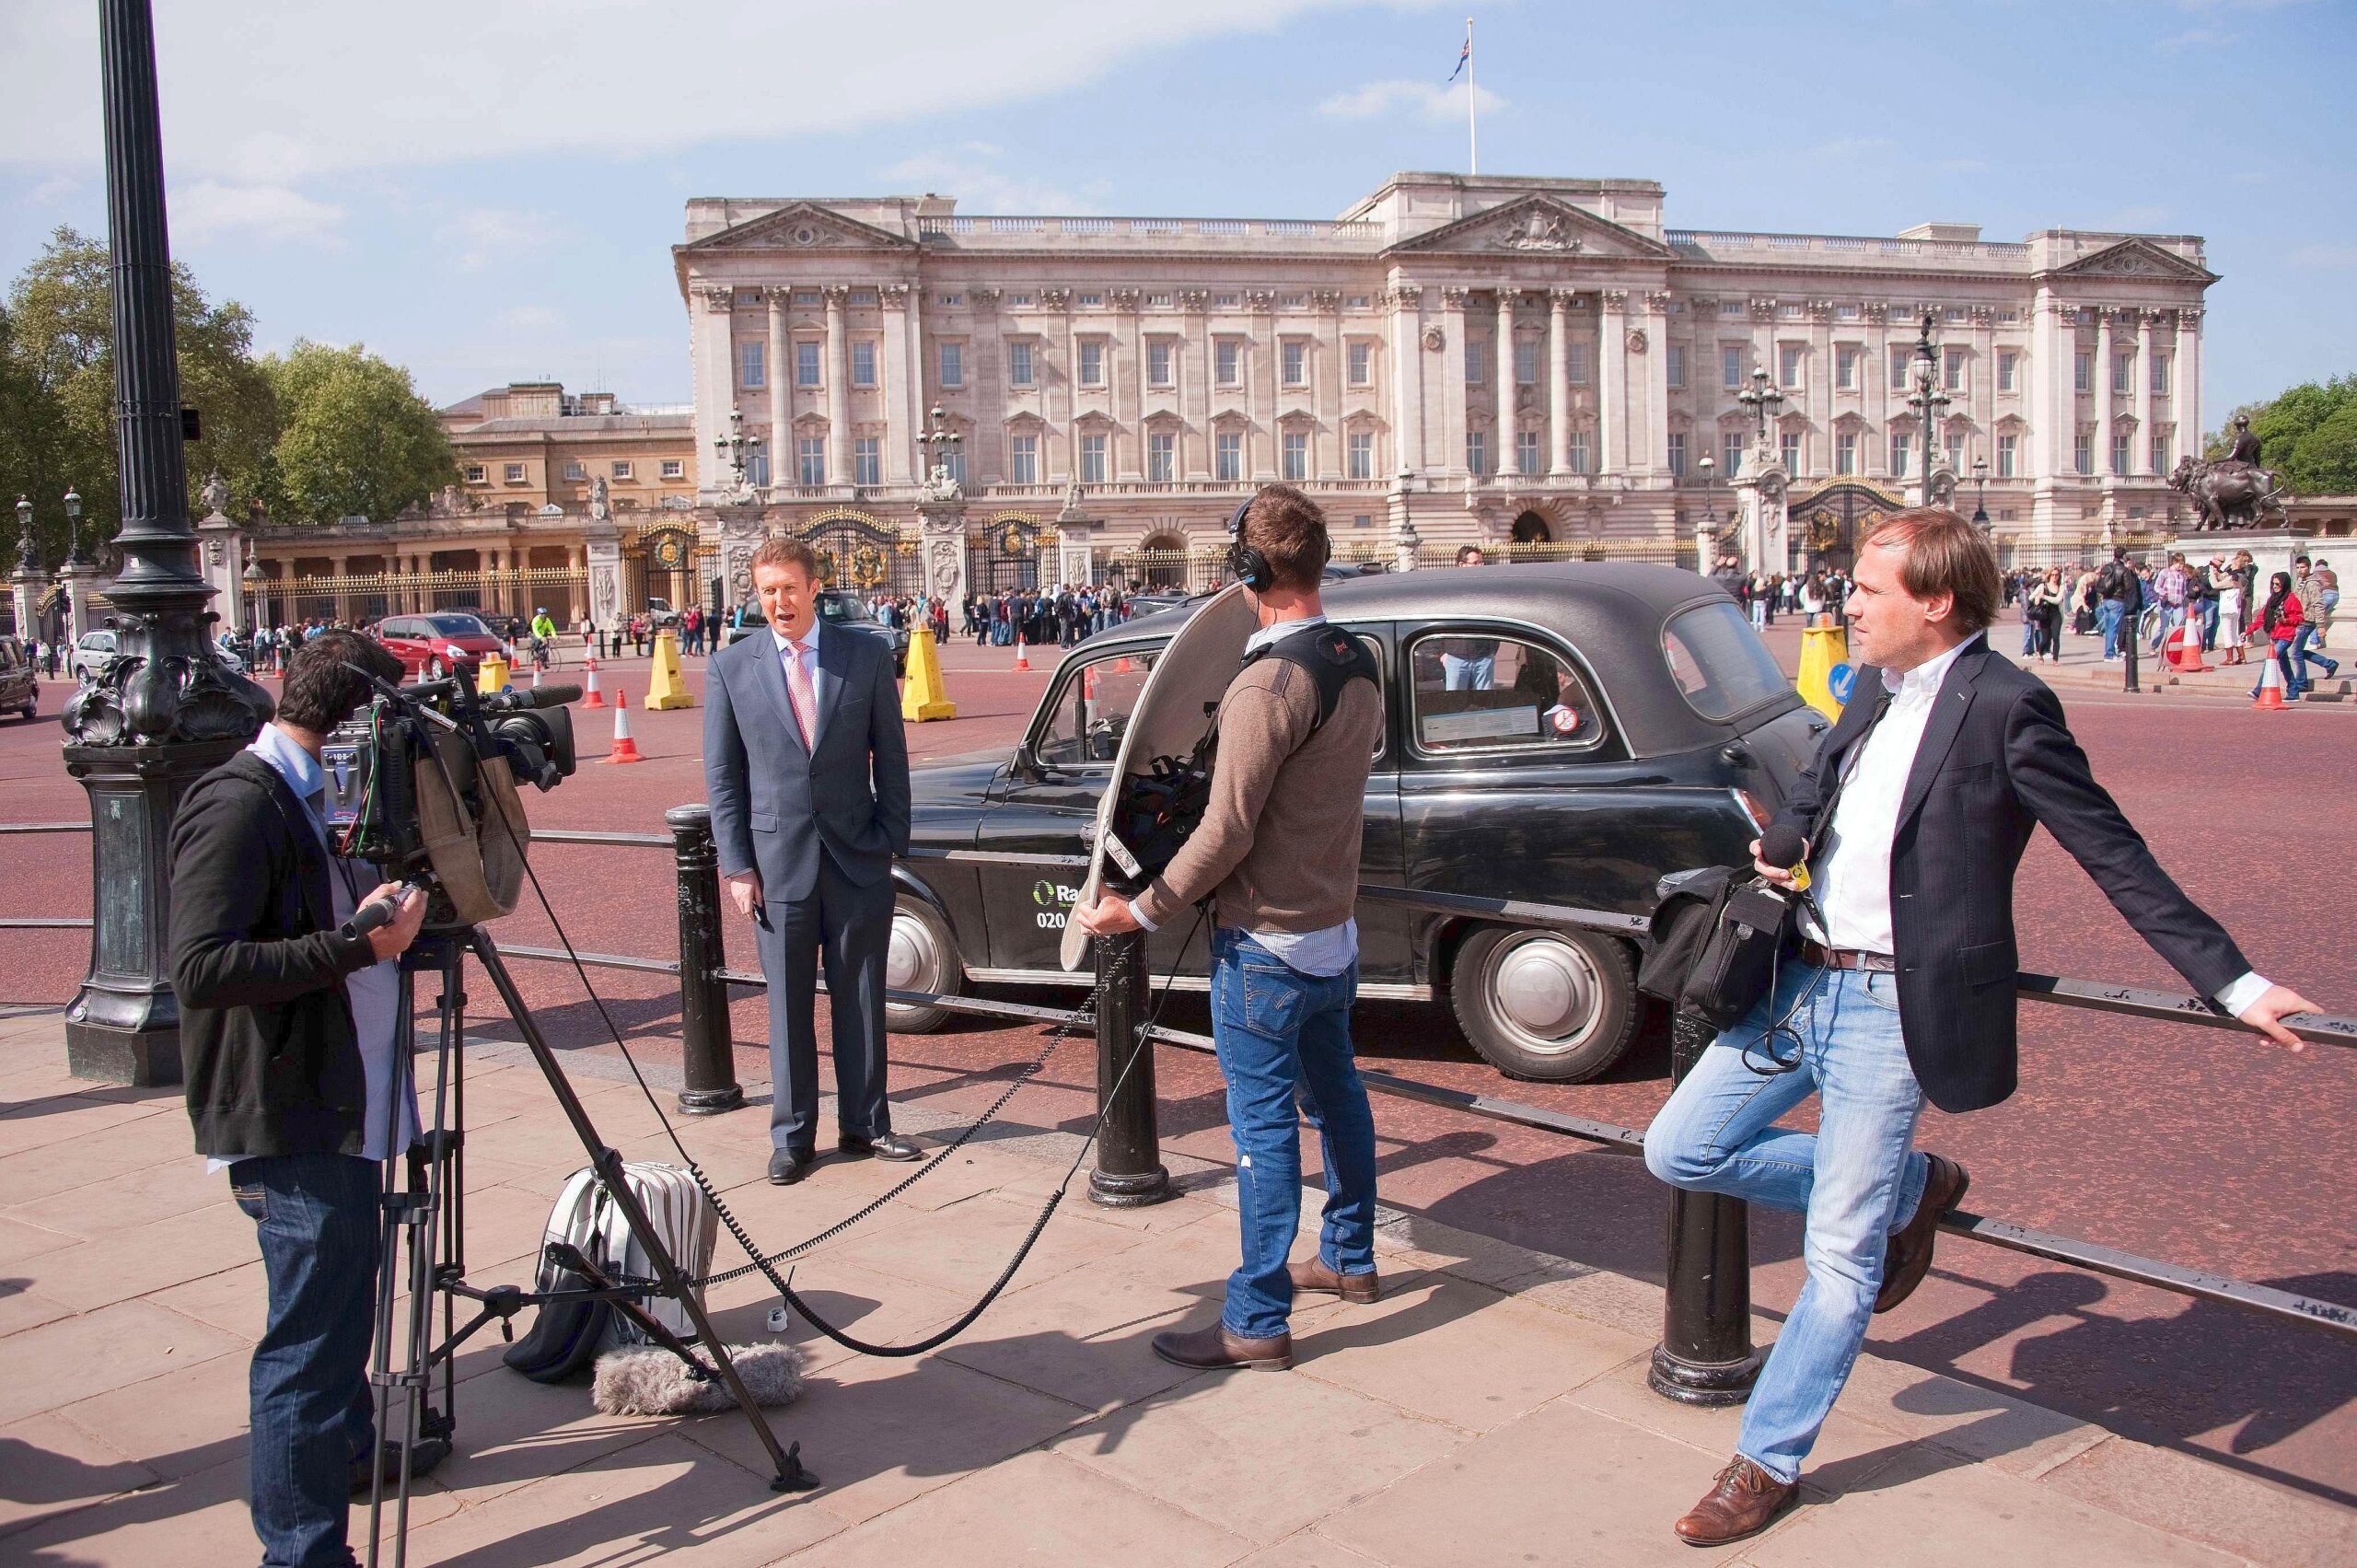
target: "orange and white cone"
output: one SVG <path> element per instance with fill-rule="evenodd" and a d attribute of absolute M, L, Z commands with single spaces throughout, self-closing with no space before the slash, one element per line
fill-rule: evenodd
<path fill-rule="evenodd" d="M 605 761 L 611 763 L 636 763 L 645 761 L 636 747 L 630 731 L 629 704 L 623 692 L 618 688 L 614 703 L 615 721 L 612 749 Z"/>
<path fill-rule="evenodd" d="M 586 691 L 582 706 L 588 709 L 603 708 L 607 705 L 600 691 L 598 661 L 595 656 L 588 656 L 586 661 Z"/>
<path fill-rule="evenodd" d="M 2260 710 L 2285 711 L 2284 691 L 2280 663 L 2270 649 L 2262 658 L 2262 679 L 2253 707 Z"/>
<path fill-rule="evenodd" d="M 1028 671 L 1031 668 L 1028 659 L 1027 644 L 1019 632 L 1015 640 L 1016 652 L 1012 669 L 1019 671 Z"/>

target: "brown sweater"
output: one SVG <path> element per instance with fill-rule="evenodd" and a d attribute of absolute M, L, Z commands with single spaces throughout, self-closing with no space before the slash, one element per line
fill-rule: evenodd
<path fill-rule="evenodd" d="M 1223 698 L 1217 721 L 1217 751 L 1204 819 L 1161 876 L 1133 901 L 1137 913 L 1157 927 L 1210 893 L 1218 924 L 1253 931 L 1307 933 L 1341 924 L 1353 915 L 1358 877 L 1364 788 L 1382 721 L 1382 698 L 1373 681 L 1350 680 L 1325 725 L 1316 734 L 1317 684 L 1306 671 L 1285 660 L 1266 656 L 1239 670 Z"/>

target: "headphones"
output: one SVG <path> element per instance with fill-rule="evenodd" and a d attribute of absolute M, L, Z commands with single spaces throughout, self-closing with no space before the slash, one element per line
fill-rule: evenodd
<path fill-rule="evenodd" d="M 1229 540 L 1226 558 L 1227 568 L 1238 582 L 1257 594 L 1265 593 L 1276 585 L 1277 574 L 1260 549 L 1243 541 L 1243 527 L 1248 511 L 1262 492 L 1257 490 L 1238 505 L 1227 523 Z M 1322 540 L 1323 549 L 1318 564 L 1319 572 L 1331 557 L 1331 541 L 1329 534 Z"/>

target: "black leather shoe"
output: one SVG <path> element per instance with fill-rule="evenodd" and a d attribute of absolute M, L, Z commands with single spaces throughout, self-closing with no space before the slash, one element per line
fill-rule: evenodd
<path fill-rule="evenodd" d="M 423 1438 L 416 1446 L 410 1464 L 412 1480 L 431 1473 L 451 1451 L 449 1441 L 440 1438 Z M 396 1439 L 375 1450 L 388 1494 L 398 1487 L 403 1445 Z M 375 1478 L 366 1455 L 350 1461 L 349 1492 L 354 1495 L 370 1493 Z"/>
<path fill-rule="evenodd" d="M 900 1162 L 912 1162 L 924 1157 L 922 1149 L 908 1140 L 888 1132 L 871 1138 L 846 1136 L 839 1140 L 838 1149 L 847 1157 L 873 1157 Z"/>
<path fill-rule="evenodd" d="M 798 1154 L 786 1150 L 777 1150 L 772 1156 L 768 1169 L 768 1179 L 772 1184 L 784 1186 L 799 1183 L 809 1171 L 814 1162 L 814 1156 Z"/>

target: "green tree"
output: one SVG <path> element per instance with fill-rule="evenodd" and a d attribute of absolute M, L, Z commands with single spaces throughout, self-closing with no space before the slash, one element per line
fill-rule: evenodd
<path fill-rule="evenodd" d="M 13 283 L 0 312 L 0 488 L 2 504 L 22 493 L 34 503 L 44 559 L 52 564 L 64 555 L 66 529 L 60 498 L 70 485 L 83 498 L 84 539 L 97 545 L 111 539 L 120 527 L 115 436 L 110 273 L 106 247 L 64 226 Z M 279 433 L 274 396 L 253 356 L 251 315 L 235 301 L 211 305 L 184 266 L 174 265 L 173 305 L 182 403 L 198 410 L 203 436 L 187 451 L 192 496 L 207 472 L 218 469 L 232 492 L 234 511 L 270 494 L 270 453 Z"/>
<path fill-rule="evenodd" d="M 2357 375 L 2347 375 L 2321 383 L 2311 382 L 2290 388 L 2271 400 L 2237 408 L 2229 416 L 2224 429 L 2231 430 L 2235 415 L 2248 415 L 2252 432 L 2260 438 L 2264 461 L 2296 495 L 2357 494 Z M 2223 430 L 2205 442 L 2205 451 L 2214 459 L 2226 451 L 2230 441 Z"/>
<path fill-rule="evenodd" d="M 458 478 L 454 448 L 430 404 L 417 393 L 407 371 L 366 352 L 360 344 L 344 349 L 299 340 L 284 357 L 268 356 L 261 363 L 275 393 L 283 424 L 273 451 L 275 476 L 286 517 L 323 522 L 355 514 L 382 521 L 428 499 L 437 488 Z"/>

